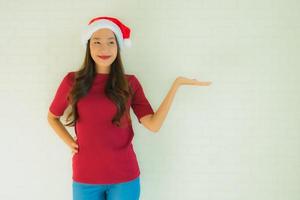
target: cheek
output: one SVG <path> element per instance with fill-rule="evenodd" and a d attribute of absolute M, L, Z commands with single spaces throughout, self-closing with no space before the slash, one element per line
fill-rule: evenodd
<path fill-rule="evenodd" d="M 116 46 L 112 51 L 115 57 L 117 56 L 117 52 L 118 50 Z"/>
<path fill-rule="evenodd" d="M 95 53 L 95 50 L 91 47 L 90 48 L 90 53 L 92 57 Z"/>
<path fill-rule="evenodd" d="M 117 51 L 116 51 L 113 53 L 114 57 L 117 57 Z"/>
<path fill-rule="evenodd" d="M 91 51 L 90 53 L 92 58 L 95 60 L 97 57 L 95 53 Z"/>

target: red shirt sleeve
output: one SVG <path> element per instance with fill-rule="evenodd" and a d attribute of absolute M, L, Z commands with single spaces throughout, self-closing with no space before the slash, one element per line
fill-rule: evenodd
<path fill-rule="evenodd" d="M 131 106 L 135 114 L 138 119 L 138 122 L 141 123 L 140 119 L 144 116 L 150 114 L 154 114 L 154 112 L 147 98 L 144 93 L 142 86 L 139 81 L 135 75 L 132 75 L 132 84 L 134 91 L 133 97 L 131 102 Z"/>
<path fill-rule="evenodd" d="M 65 75 L 60 83 L 60 84 L 57 89 L 54 97 L 50 105 L 49 110 L 52 113 L 57 116 L 62 116 L 64 112 L 68 105 L 67 98 L 68 94 L 70 91 L 72 87 L 74 72 L 67 72 L 69 73 Z"/>

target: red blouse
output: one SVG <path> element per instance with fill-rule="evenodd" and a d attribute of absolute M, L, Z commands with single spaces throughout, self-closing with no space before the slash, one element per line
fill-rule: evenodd
<path fill-rule="evenodd" d="M 111 120 L 115 114 L 117 108 L 113 102 L 105 96 L 104 91 L 106 81 L 108 80 L 109 74 L 101 73 L 97 73 L 92 85 L 86 96 L 83 97 L 77 101 L 78 120 L 75 125 L 75 132 L 77 137 L 78 149 L 78 153 L 74 154 L 72 158 L 72 168 L 73 172 L 72 179 L 77 182 L 93 184 L 112 184 L 130 181 L 139 176 L 140 172 L 135 152 L 133 148 L 132 141 L 134 134 L 131 122 L 128 126 L 118 127 L 112 124 Z M 134 93 L 133 98 L 128 100 L 127 106 L 132 108 L 140 124 L 140 118 L 146 115 L 154 113 L 152 108 L 143 91 L 141 84 L 135 75 L 124 74 L 133 89 Z M 67 95 L 71 88 L 75 76 L 75 72 L 70 72 L 65 75 L 58 88 L 49 108 L 50 112 L 57 116 L 62 116 L 68 105 L 67 100 Z M 120 122 L 124 121 L 124 117 L 122 117 Z"/>

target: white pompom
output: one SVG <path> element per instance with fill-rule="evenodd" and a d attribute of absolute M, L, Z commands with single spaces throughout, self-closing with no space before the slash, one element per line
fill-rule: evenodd
<path fill-rule="evenodd" d="M 124 39 L 123 42 L 124 42 L 124 46 L 127 47 L 131 47 L 132 45 L 132 43 L 130 39 Z"/>

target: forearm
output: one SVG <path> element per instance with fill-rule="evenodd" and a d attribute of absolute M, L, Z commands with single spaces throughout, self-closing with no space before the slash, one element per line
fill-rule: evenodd
<path fill-rule="evenodd" d="M 52 119 L 48 118 L 48 121 L 50 125 L 55 132 L 63 141 L 65 143 L 66 143 L 69 147 L 71 143 L 75 142 L 73 138 L 68 132 L 66 128 L 64 126 L 59 119 Z"/>
<path fill-rule="evenodd" d="M 152 128 L 155 132 L 159 130 L 161 127 L 167 115 L 172 103 L 177 90 L 179 88 L 179 84 L 175 81 L 174 81 L 171 87 L 166 96 L 155 113 L 153 115 L 151 119 Z"/>

